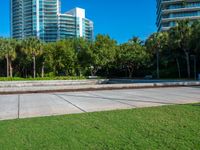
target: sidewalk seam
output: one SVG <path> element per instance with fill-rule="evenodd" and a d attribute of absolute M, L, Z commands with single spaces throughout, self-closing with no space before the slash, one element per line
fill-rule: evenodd
<path fill-rule="evenodd" d="M 20 95 L 18 95 L 18 111 L 17 114 L 18 112 L 17 116 L 19 120 L 20 117 Z"/>
<path fill-rule="evenodd" d="M 95 94 L 87 92 L 85 93 L 87 93 L 94 96 L 98 96 L 98 98 L 107 100 L 116 102 L 126 105 L 137 108 L 137 106 L 135 105 L 124 102 L 121 101 L 117 99 L 115 100 L 113 100 L 109 98 L 100 96 L 100 95 Z"/>
<path fill-rule="evenodd" d="M 67 102 L 77 108 L 83 112 L 87 113 L 88 112 L 78 106 L 69 101 L 61 96 L 56 94 L 52 94 L 63 100 Z"/>

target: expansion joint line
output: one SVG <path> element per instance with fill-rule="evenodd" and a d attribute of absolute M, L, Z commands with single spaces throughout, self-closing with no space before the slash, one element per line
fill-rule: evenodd
<path fill-rule="evenodd" d="M 18 108 L 17 117 L 19 120 L 20 116 L 20 95 L 18 95 Z"/>
<path fill-rule="evenodd" d="M 87 113 L 88 112 L 78 106 L 69 101 L 61 96 L 56 94 L 52 94 L 63 100 L 66 102 L 67 102 L 77 108 L 83 112 Z"/>
<path fill-rule="evenodd" d="M 114 100 L 110 98 L 100 96 L 96 94 L 90 93 L 86 92 L 91 95 L 96 96 L 101 99 L 103 100 L 107 100 L 112 101 L 126 105 L 137 108 L 137 106 L 135 105 L 124 102 L 123 102 L 120 100 Z"/>

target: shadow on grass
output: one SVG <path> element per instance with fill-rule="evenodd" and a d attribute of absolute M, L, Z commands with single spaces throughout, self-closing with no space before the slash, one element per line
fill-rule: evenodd
<path fill-rule="evenodd" d="M 191 104 L 191 106 L 193 106 L 200 107 L 200 103 L 195 103 L 197 104 Z"/>

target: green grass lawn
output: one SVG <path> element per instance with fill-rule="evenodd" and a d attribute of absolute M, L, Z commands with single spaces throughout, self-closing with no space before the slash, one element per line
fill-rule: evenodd
<path fill-rule="evenodd" d="M 51 150 L 61 149 L 66 150 L 92 149 L 96 150 L 101 149 L 105 150 L 110 149 L 146 149 L 153 150 L 158 149 L 162 150 L 167 149 L 178 149 L 182 150 L 187 149 L 192 149 L 196 150 L 200 148 L 200 104 L 191 104 L 189 105 L 185 105 L 167 106 L 151 108 L 138 109 L 103 112 L 61 116 L 27 119 L 7 121 L 0 121 L 0 150 L 15 149 L 23 150 L 24 149 L 34 149 L 38 150 L 42 149 Z"/>

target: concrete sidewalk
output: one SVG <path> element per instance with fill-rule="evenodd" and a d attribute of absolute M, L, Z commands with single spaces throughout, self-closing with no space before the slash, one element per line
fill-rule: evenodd
<path fill-rule="evenodd" d="M 175 88 L 164 88 L 142 89 L 113 90 L 96 91 L 74 92 L 53 93 L 39 94 L 26 94 L 4 95 L 0 95 L 0 120 L 23 118 L 35 117 L 56 115 L 71 114 L 79 113 L 100 111 L 122 109 L 127 109 L 145 107 L 159 106 L 164 105 L 193 103 L 200 102 L 200 87 L 179 87 Z"/>

